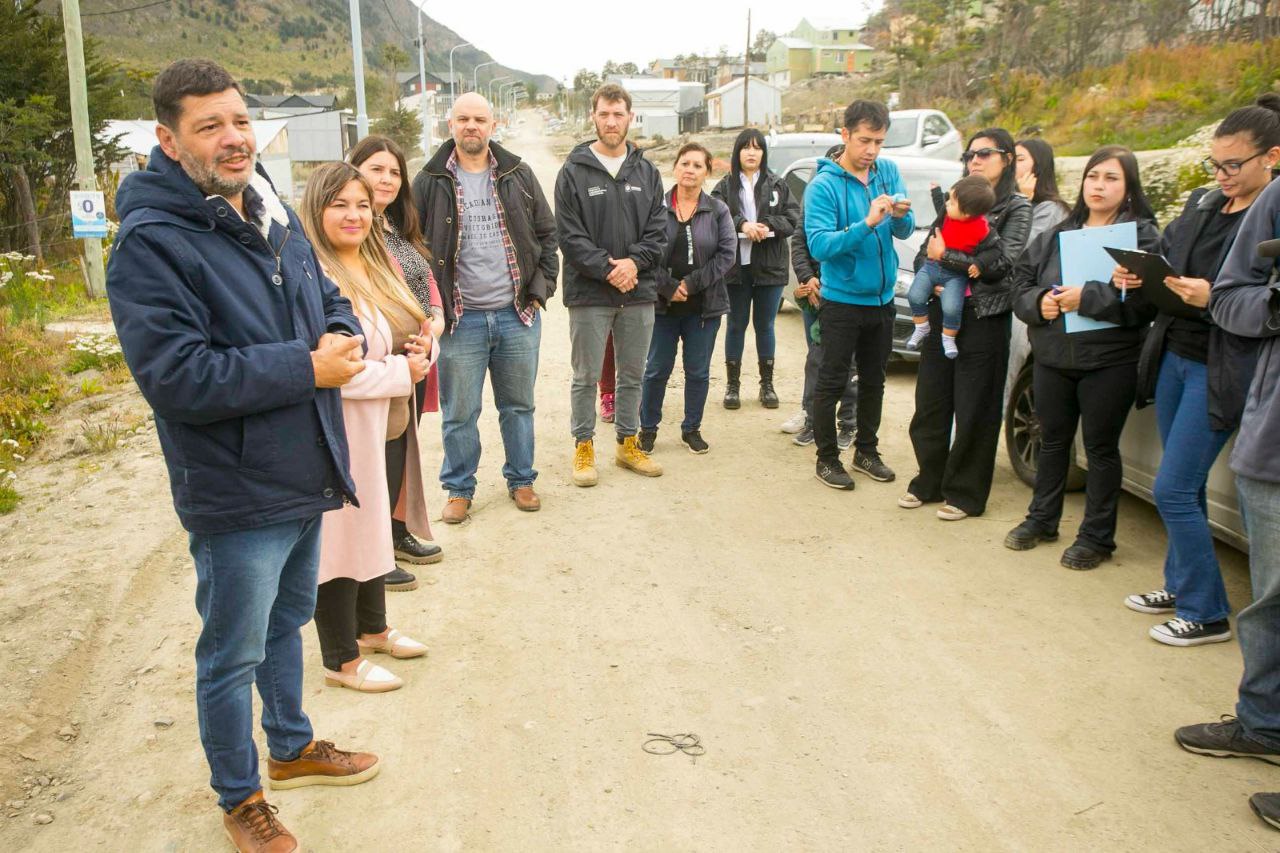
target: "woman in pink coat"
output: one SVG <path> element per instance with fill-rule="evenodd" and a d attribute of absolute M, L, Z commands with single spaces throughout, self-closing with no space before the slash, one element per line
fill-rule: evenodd
<path fill-rule="evenodd" d="M 356 169 L 345 163 L 327 163 L 314 171 L 305 189 L 301 214 L 302 224 L 327 274 L 350 301 L 362 325 L 366 347 L 365 369 L 341 390 L 352 477 L 359 503 L 324 516 L 315 618 L 328 684 L 369 692 L 383 692 L 400 688 L 403 680 L 362 656 L 377 652 L 408 659 L 426 654 L 426 647 L 387 625 L 383 578 L 394 563 L 385 448 L 387 440 L 408 432 L 407 455 L 399 503 L 403 506 L 405 523 L 411 534 L 430 540 L 412 400 L 414 385 L 424 377 L 439 353 L 436 338 L 444 329 L 433 327 L 398 273 L 373 222 L 373 190 Z"/>

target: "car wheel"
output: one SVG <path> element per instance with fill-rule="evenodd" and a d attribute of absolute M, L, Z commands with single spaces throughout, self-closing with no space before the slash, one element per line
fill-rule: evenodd
<path fill-rule="evenodd" d="M 1010 395 L 1005 417 L 1005 434 L 1007 450 L 1012 467 L 1019 478 L 1029 486 L 1034 486 L 1041 444 L 1041 429 L 1034 405 L 1032 366 L 1029 361 L 1017 376 Z M 1066 487 L 1068 491 L 1078 491 L 1084 489 L 1086 472 L 1077 465 L 1073 447 L 1071 463 L 1068 471 Z"/>

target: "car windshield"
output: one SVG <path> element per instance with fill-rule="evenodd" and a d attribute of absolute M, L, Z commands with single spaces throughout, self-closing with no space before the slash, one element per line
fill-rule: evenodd
<path fill-rule="evenodd" d="M 797 160 L 808 157 L 822 157 L 831 143 L 816 141 L 792 141 L 788 142 L 771 143 L 768 146 L 768 168 L 775 174 L 780 174 L 791 164 Z M 840 142 L 837 136 L 836 143 Z"/>
<path fill-rule="evenodd" d="M 888 148 L 895 148 L 913 146 L 916 141 L 919 118 L 914 117 L 904 118 L 900 117 L 892 120 L 883 147 Z"/>

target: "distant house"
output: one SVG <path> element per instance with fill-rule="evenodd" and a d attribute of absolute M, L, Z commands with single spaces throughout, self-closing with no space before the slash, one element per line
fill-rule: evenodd
<path fill-rule="evenodd" d="M 447 86 L 445 80 L 429 71 L 421 78 L 417 71 L 396 73 L 401 98 L 412 96 L 425 90 L 429 92 L 438 91 Z"/>
<path fill-rule="evenodd" d="M 302 164 L 340 160 L 355 141 L 355 120 L 351 110 L 337 109 L 337 96 L 330 94 L 319 94 L 272 96 L 248 94 L 245 99 L 252 119 L 267 119 L 282 118 L 288 121 L 289 141 L 293 161 Z"/>
<path fill-rule="evenodd" d="M 705 89 L 701 83 L 684 82 L 673 78 L 639 77 L 619 77 L 611 76 L 608 82 L 614 82 L 624 87 L 632 97 L 634 118 L 632 125 L 637 136 L 672 138 L 681 132 L 681 111 L 682 105 L 696 110 Z"/>
<path fill-rule="evenodd" d="M 708 125 L 712 127 L 730 128 L 750 125 L 768 127 L 781 123 L 782 112 L 781 89 L 760 78 L 752 77 L 746 93 L 748 112 L 747 121 L 743 120 L 743 92 L 744 78 L 738 77 L 706 95 Z"/>
<path fill-rule="evenodd" d="M 285 201 L 293 201 L 292 167 L 287 119 L 251 121 L 258 152 L 258 158 L 279 194 Z M 152 149 L 157 143 L 155 131 L 156 122 L 152 120 L 108 120 L 100 136 L 106 140 L 118 136 L 118 143 L 128 154 L 123 160 L 110 164 L 108 169 L 122 179 L 125 174 L 146 168 Z"/>
<path fill-rule="evenodd" d="M 722 61 L 718 67 L 714 83 L 716 87 L 722 86 L 733 79 L 749 75 L 755 77 L 764 77 L 767 73 L 767 63 L 760 61 L 751 61 L 748 66 L 740 57 L 736 57 L 726 62 Z"/>
<path fill-rule="evenodd" d="M 865 73 L 870 70 L 874 48 L 860 42 L 861 25 L 849 19 L 803 19 L 790 34 L 777 38 L 766 54 L 766 68 L 769 81 L 784 88 L 800 80 L 815 76 L 847 75 Z"/>

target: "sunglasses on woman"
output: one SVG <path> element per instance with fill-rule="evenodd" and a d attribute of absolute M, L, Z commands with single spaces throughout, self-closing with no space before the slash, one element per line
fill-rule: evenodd
<path fill-rule="evenodd" d="M 1206 174 L 1214 178 L 1218 171 L 1222 171 L 1226 177 L 1234 177 L 1239 175 L 1243 166 L 1247 163 L 1263 155 L 1267 151 L 1259 151 L 1250 157 L 1239 161 L 1218 162 L 1211 157 L 1205 158 L 1201 164 Z"/>
<path fill-rule="evenodd" d="M 993 155 L 1006 155 L 1008 152 L 1002 149 L 989 147 L 979 149 L 970 151 L 965 151 L 961 156 L 961 161 L 966 164 L 976 159 L 984 160 Z"/>

